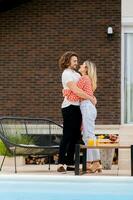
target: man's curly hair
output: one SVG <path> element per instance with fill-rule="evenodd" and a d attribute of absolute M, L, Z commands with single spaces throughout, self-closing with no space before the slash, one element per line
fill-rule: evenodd
<path fill-rule="evenodd" d="M 78 54 L 76 52 L 72 51 L 68 51 L 66 52 L 60 57 L 59 61 L 59 65 L 60 69 L 64 70 L 65 69 L 69 67 L 70 65 L 70 61 L 72 56 L 76 56 L 78 59 Z"/>

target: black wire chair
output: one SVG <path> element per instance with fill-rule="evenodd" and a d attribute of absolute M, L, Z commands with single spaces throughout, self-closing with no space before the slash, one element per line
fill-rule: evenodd
<path fill-rule="evenodd" d="M 0 168 L 1 171 L 6 157 L 9 152 L 14 158 L 15 173 L 17 173 L 16 160 L 16 156 L 39 155 L 44 155 L 48 156 L 49 160 L 49 171 L 50 169 L 50 157 L 55 154 L 59 152 L 59 146 L 62 135 L 62 129 L 63 127 L 55 122 L 49 119 L 41 118 L 34 118 L 14 117 L 1 117 L 0 120 L 0 138 L 4 144 L 6 148 L 6 149 Z"/>

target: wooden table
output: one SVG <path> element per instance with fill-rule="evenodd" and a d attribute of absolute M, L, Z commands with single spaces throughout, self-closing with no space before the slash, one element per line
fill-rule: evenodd
<path fill-rule="evenodd" d="M 131 151 L 131 176 L 133 176 L 133 145 L 121 145 L 118 143 L 112 143 L 102 144 L 103 143 L 99 144 L 96 146 L 89 146 L 78 144 L 76 144 L 75 151 L 75 175 L 80 175 L 80 169 L 79 171 L 80 161 L 80 155 L 81 151 L 83 153 L 82 164 L 82 173 L 86 173 L 86 153 L 87 149 L 114 149 L 112 148 L 119 149 L 130 149 Z"/>

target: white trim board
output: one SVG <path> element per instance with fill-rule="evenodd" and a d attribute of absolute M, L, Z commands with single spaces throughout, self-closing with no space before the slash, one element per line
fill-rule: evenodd
<path fill-rule="evenodd" d="M 133 26 L 133 17 L 123 17 L 122 20 L 122 26 Z"/>

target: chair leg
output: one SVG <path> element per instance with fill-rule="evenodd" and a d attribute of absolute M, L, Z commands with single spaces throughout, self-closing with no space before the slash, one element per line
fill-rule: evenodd
<path fill-rule="evenodd" d="M 0 171 L 1 171 L 5 160 L 5 158 L 7 154 L 7 149 L 4 155 L 4 158 L 3 159 L 0 167 Z"/>
<path fill-rule="evenodd" d="M 15 172 L 16 173 L 17 173 L 16 162 L 16 148 L 13 153 L 14 159 Z"/>

